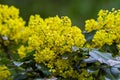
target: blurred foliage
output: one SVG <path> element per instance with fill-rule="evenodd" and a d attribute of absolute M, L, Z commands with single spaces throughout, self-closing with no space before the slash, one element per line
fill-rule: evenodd
<path fill-rule="evenodd" d="M 18 16 L 19 10 L 12 6 L 10 7 L 2 5 L 0 5 L 0 80 L 56 80 L 110 80 L 119 80 L 120 78 L 120 42 L 120 10 L 114 10 L 110 11 L 106 10 L 100 10 L 98 14 L 98 18 L 96 19 L 90 19 L 85 21 L 85 30 L 87 31 L 83 31 L 84 34 L 81 33 L 82 31 L 76 26 L 72 26 L 71 23 L 70 19 L 66 16 L 59 18 L 59 17 L 52 14 L 47 14 L 47 11 L 52 13 L 52 9 L 48 7 L 44 7 L 47 9 L 47 8 L 50 10 L 46 10 L 46 14 L 40 15 L 46 19 L 44 21 L 39 15 L 31 16 L 28 22 L 27 19 L 27 15 L 36 14 L 31 11 L 27 13 L 23 16 L 27 23 L 25 27 L 25 21 L 21 19 L 23 18 Z M 64 15 L 64 13 L 62 14 L 57 13 L 59 16 Z M 53 6 L 52 8 L 59 9 L 59 7 L 58 8 Z M 67 7 L 66 9 L 68 10 L 72 10 Z M 61 4 L 64 2 L 60 1 L 60 5 Z M 22 8 L 26 11 L 28 9 Z M 84 39 L 84 35 L 85 35 L 86 40 Z M 91 18 L 93 14 L 88 18 Z M 54 17 L 48 17 L 50 16 L 56 16 Z M 78 9 L 73 9 L 74 11 Z M 35 12 L 38 14 L 39 14 L 39 12 Z M 58 4 L 54 5 L 59 6 Z M 28 2 L 32 3 L 32 1 Z M 53 3 L 57 3 L 57 1 L 55 2 Z M 89 12 L 85 12 L 86 14 Z M 23 14 L 22 12 L 21 17 Z M 83 5 L 82 2 L 81 5 Z M 33 8 L 36 9 L 36 7 Z M 70 4 L 73 2 L 69 3 Z M 76 24 L 78 23 L 73 23 Z"/>
<path fill-rule="evenodd" d="M 111 10 L 112 8 L 116 8 L 116 9 L 120 8 L 120 0 L 36 0 L 38 1 L 30 0 L 0 0 L 0 4 L 14 5 L 16 7 L 20 9 L 20 14 L 22 18 L 23 16 L 24 20 L 28 20 L 30 15 L 33 14 L 40 14 L 42 18 L 45 18 L 51 16 L 60 15 L 58 16 L 66 15 L 71 18 L 74 25 L 80 26 L 81 30 L 82 28 L 83 30 L 84 22 L 86 19 L 95 18 L 97 17 L 97 12 L 101 9 L 106 9 Z"/>

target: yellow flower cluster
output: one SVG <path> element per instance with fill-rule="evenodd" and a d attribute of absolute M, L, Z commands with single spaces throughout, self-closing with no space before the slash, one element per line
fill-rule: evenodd
<path fill-rule="evenodd" d="M 20 40 L 21 34 L 22 30 L 23 32 L 25 22 L 23 21 L 21 17 L 19 17 L 19 10 L 17 9 L 13 6 L 9 7 L 6 5 L 0 5 L 0 36 L 5 37 L 7 37 L 7 40 L 15 40 L 17 42 L 19 38 Z"/>
<path fill-rule="evenodd" d="M 31 35 L 30 39 L 31 37 L 31 40 L 29 39 L 28 43 L 34 40 L 37 40 L 33 42 L 37 42 L 37 45 L 40 46 L 41 49 L 44 49 L 45 47 L 49 48 L 49 49 L 54 51 L 55 53 L 59 53 L 61 54 L 67 51 L 70 51 L 68 52 L 72 51 L 71 47 L 74 46 L 80 47 L 84 44 L 85 40 L 83 35 L 81 33 L 80 29 L 74 26 L 75 27 L 71 27 L 70 23 L 71 25 L 71 23 L 68 17 L 65 17 L 67 16 L 61 18 L 61 20 L 58 16 L 54 17 L 51 17 L 44 20 L 43 25 L 42 22 L 40 22 L 39 22 L 38 26 L 39 32 L 36 33 L 40 33 L 35 35 L 38 36 L 39 40 L 35 39 L 33 36 L 33 39 Z M 31 45 L 33 44 L 28 44 L 29 46 L 33 47 L 35 47 Z M 36 15 L 35 17 L 36 19 L 33 20 L 37 20 Z M 41 17 L 39 17 L 38 22 L 40 18 Z M 37 23 L 36 25 L 33 26 L 36 27 Z M 39 25 L 41 23 L 40 27 Z M 38 28 L 33 28 L 36 29 Z M 34 35 L 36 32 L 35 30 L 35 32 Z M 79 39 L 79 43 L 78 41 Z M 78 34 L 79 33 L 81 34 Z"/>
<path fill-rule="evenodd" d="M 66 16 L 64 16 L 60 18 L 58 16 L 46 18 L 47 19 L 43 19 L 38 15 L 34 15 L 36 16 L 31 16 L 27 26 L 24 30 L 22 34 L 23 40 L 21 41 L 26 42 L 27 42 L 27 45 L 23 46 L 25 47 L 21 46 L 18 50 L 18 54 L 22 57 L 20 58 L 24 58 L 26 54 L 24 53 L 26 52 L 30 52 L 35 51 L 34 58 L 37 63 L 41 63 L 45 64 L 49 69 L 50 67 L 50 71 L 54 73 L 60 73 L 61 75 L 61 76 L 72 75 L 74 71 L 71 66 L 70 64 L 69 66 L 70 61 L 68 60 L 69 59 L 65 60 L 61 57 L 65 52 L 69 52 L 71 55 L 73 50 L 72 49 L 73 46 L 79 47 L 77 48 L 82 47 L 85 42 L 85 39 L 83 34 L 82 34 L 80 29 L 76 26 L 72 26 L 71 20 Z M 68 73 L 70 74 L 67 74 Z"/>
<path fill-rule="evenodd" d="M 34 54 L 36 62 L 41 63 L 42 61 L 45 65 L 46 63 L 44 62 L 48 61 L 47 62 L 51 60 L 52 62 L 55 58 L 56 57 L 54 52 L 48 48 L 46 48 L 41 51 L 38 51 L 35 55 Z"/>
<path fill-rule="evenodd" d="M 120 43 L 120 10 L 111 9 L 113 10 L 111 11 L 105 10 L 101 10 L 99 11 L 97 20 L 91 19 L 86 21 L 85 28 L 85 29 L 88 33 L 94 30 L 96 30 L 96 34 L 94 36 L 92 40 L 94 48 L 95 47 L 101 47 L 105 44 L 112 45 L 114 43 L 118 43 L 116 44 Z"/>
<path fill-rule="evenodd" d="M 0 80 L 8 80 L 11 74 L 7 67 L 5 66 L 0 66 Z"/>
<path fill-rule="evenodd" d="M 42 51 L 45 52 L 44 49 L 53 51 L 56 54 L 63 54 L 63 53 L 68 51 L 69 52 L 73 51 L 72 50 L 72 46 L 82 47 L 85 42 L 85 38 L 84 37 L 82 33 L 81 35 L 81 31 L 78 27 L 74 26 L 71 27 L 71 22 L 69 18 L 65 16 L 61 18 L 58 17 L 58 16 L 47 18 L 44 20 L 38 15 L 34 15 L 36 16 L 31 16 L 28 25 L 23 32 L 23 40 L 24 40 L 28 41 L 28 44 L 27 49 L 36 50 L 37 50 L 37 53 L 35 54 L 40 54 Z M 40 59 L 39 57 L 38 59 Z"/>
<path fill-rule="evenodd" d="M 37 63 L 41 63 L 48 67 L 53 74 L 55 75 L 59 75 L 65 78 L 67 77 L 78 78 L 79 72 L 81 71 L 74 70 L 73 63 L 74 58 L 72 59 L 68 57 L 63 57 L 64 55 L 64 53 L 72 54 L 73 50 L 73 47 L 75 47 L 79 48 L 83 46 L 86 40 L 85 40 L 84 36 L 81 31 L 77 26 L 72 26 L 72 23 L 70 19 L 66 16 L 61 17 L 61 18 L 57 16 L 44 19 L 42 18 L 38 15 L 33 16 L 33 14 L 30 18 L 27 26 L 25 26 L 25 23 L 21 17 L 19 17 L 19 10 L 14 7 L 13 6 L 9 7 L 6 5 L 0 5 L 0 36 L 1 38 L 0 43 L 5 42 L 4 45 L 9 47 L 14 44 L 17 43 L 16 47 L 20 47 L 17 50 L 20 57 L 21 58 L 25 58 L 31 53 L 35 51 L 35 53 L 33 54 L 35 62 Z M 6 73 L 5 71 L 3 74 L 5 75 L 0 76 L 0 78 L 5 77 L 3 76 L 8 75 L 9 77 L 10 73 L 8 71 L 7 73 L 7 69 L 4 65 L 0 68 L 0 72 L 2 72 L 2 69 L 6 69 Z M 11 40 L 12 41 L 14 42 L 11 43 Z M 9 43 L 10 42 L 10 45 Z"/>
<path fill-rule="evenodd" d="M 97 32 L 96 33 L 94 36 L 93 41 L 95 46 L 100 47 L 101 47 L 105 44 L 111 45 L 114 41 L 116 38 L 115 34 L 112 34 L 108 33 L 104 30 L 100 30 Z"/>

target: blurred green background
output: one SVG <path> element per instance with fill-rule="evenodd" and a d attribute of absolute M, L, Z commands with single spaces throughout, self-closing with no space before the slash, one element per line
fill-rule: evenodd
<path fill-rule="evenodd" d="M 97 14 L 100 9 L 107 9 L 111 10 L 113 8 L 119 9 L 120 7 L 120 0 L 0 0 L 0 4 L 14 5 L 16 7 L 20 9 L 20 16 L 22 16 L 24 20 L 28 20 L 30 15 L 39 14 L 44 18 L 57 15 L 61 16 L 65 16 L 63 15 L 70 17 L 73 23 L 73 25 L 77 25 L 78 26 L 82 29 L 84 29 L 84 23 L 86 19 L 95 18 L 97 17 Z"/>

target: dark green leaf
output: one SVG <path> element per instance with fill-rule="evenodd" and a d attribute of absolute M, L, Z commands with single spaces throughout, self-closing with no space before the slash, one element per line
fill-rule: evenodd
<path fill-rule="evenodd" d="M 108 61 L 109 60 L 113 60 L 114 59 L 110 53 L 106 53 L 95 50 L 93 50 L 89 52 L 89 55 L 93 58 L 97 60 L 101 63 L 104 63 L 109 64 Z"/>
<path fill-rule="evenodd" d="M 105 75 L 103 76 L 105 76 L 105 80 L 120 80 L 120 70 L 119 72 L 118 68 L 110 67 L 112 68 L 104 68 L 103 70 L 105 71 Z"/>
<path fill-rule="evenodd" d="M 23 62 L 21 62 L 13 61 L 14 65 L 19 67 L 19 66 L 23 65 Z"/>
<path fill-rule="evenodd" d="M 23 74 L 17 74 L 15 75 L 13 80 L 26 80 L 27 79 L 27 75 Z"/>
<path fill-rule="evenodd" d="M 112 67 L 111 68 L 111 73 L 115 76 L 119 78 L 120 78 L 120 70 L 118 68 Z"/>
<path fill-rule="evenodd" d="M 97 62 L 97 59 L 93 58 L 94 57 L 90 57 L 87 59 L 83 59 L 83 62 L 90 63 Z"/>
<path fill-rule="evenodd" d="M 88 42 L 92 40 L 94 35 L 96 32 L 97 31 L 93 31 L 89 33 L 85 33 L 85 37 L 87 41 Z"/>
<path fill-rule="evenodd" d="M 106 80 L 118 80 L 113 74 L 112 76 L 111 70 L 109 68 L 105 68 L 103 69 L 105 72 L 104 76 L 106 77 Z"/>
<path fill-rule="evenodd" d="M 41 64 L 40 63 L 39 68 L 43 73 L 45 76 L 48 76 L 52 73 L 48 71 L 50 70 L 43 64 Z M 37 64 L 37 66 L 38 66 L 38 65 Z"/>

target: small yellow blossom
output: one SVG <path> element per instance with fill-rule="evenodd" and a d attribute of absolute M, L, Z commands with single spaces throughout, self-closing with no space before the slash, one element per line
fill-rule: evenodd
<path fill-rule="evenodd" d="M 26 49 L 23 45 L 18 49 L 18 53 L 20 57 L 21 58 L 27 57 L 26 56 Z"/>
<path fill-rule="evenodd" d="M 101 9 L 98 14 L 98 16 L 103 16 L 101 17 L 107 16 L 107 15 L 109 11 L 107 10 L 105 10 Z"/>
<path fill-rule="evenodd" d="M 86 20 L 85 24 L 86 22 L 85 26 L 85 30 L 88 32 L 92 32 L 90 31 L 96 30 L 102 28 L 98 25 L 98 21 L 97 23 L 94 19 L 89 19 L 91 20 Z"/>
<path fill-rule="evenodd" d="M 41 45 L 43 45 L 43 41 L 39 39 L 41 38 L 36 35 L 32 35 L 30 38 L 29 36 L 28 45 L 34 48 L 36 48 L 40 46 Z"/>
<path fill-rule="evenodd" d="M 36 62 L 41 63 L 45 63 L 47 61 L 48 62 L 55 59 L 56 57 L 55 53 L 51 50 L 49 48 L 45 48 L 45 49 L 39 52 L 36 52 L 36 54 L 34 54 Z"/>
<path fill-rule="evenodd" d="M 10 77 L 11 73 L 10 72 L 6 66 L 0 66 L 0 80 L 6 80 Z"/>

